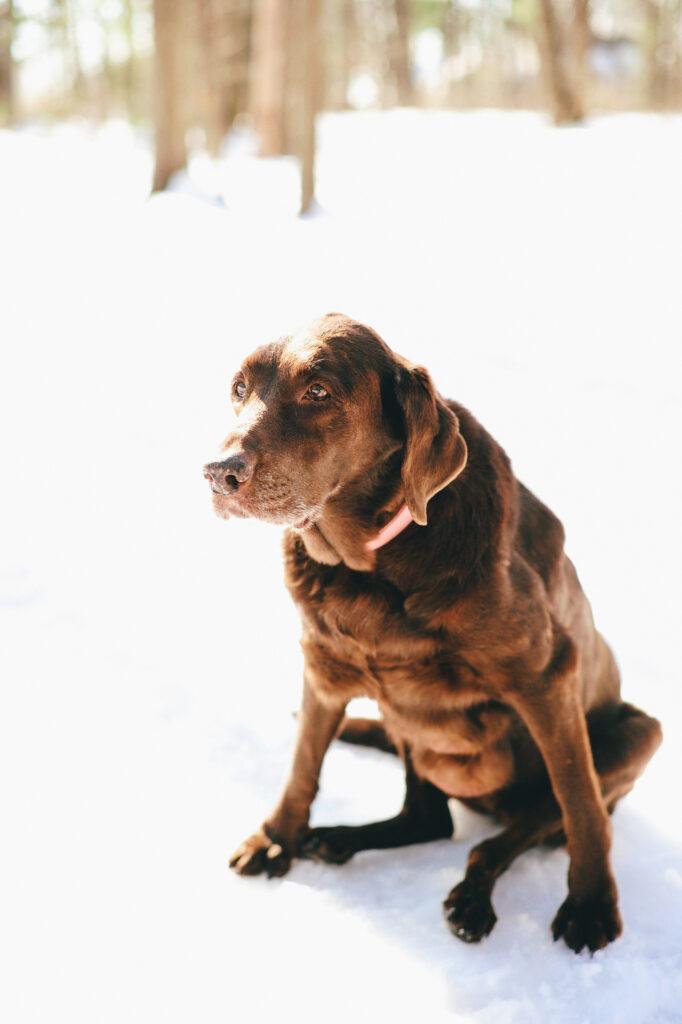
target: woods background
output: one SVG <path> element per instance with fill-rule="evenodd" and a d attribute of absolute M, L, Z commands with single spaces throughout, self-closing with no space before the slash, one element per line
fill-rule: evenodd
<path fill-rule="evenodd" d="M 557 125 L 580 121 L 590 112 L 623 109 L 673 110 L 682 108 L 682 0 L 103 0 L 0 0 L 0 123 L 72 116 L 100 120 L 118 116 L 155 129 L 156 159 L 153 188 L 162 190 L 194 149 L 216 155 L 233 125 L 253 127 L 260 155 L 295 154 L 302 167 L 302 210 L 309 209 L 314 197 L 315 116 L 321 110 L 400 106 L 548 108 Z"/>

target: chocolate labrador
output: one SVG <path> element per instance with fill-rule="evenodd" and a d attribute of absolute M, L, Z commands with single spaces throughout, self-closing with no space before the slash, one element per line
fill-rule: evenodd
<path fill-rule="evenodd" d="M 302 617 L 305 667 L 303 697 L 292 769 L 275 810 L 234 855 L 230 864 L 240 874 L 284 875 L 296 855 L 339 864 L 360 850 L 389 848 L 452 836 L 453 826 L 448 800 L 452 797 L 501 819 L 505 829 L 471 850 L 465 876 L 444 901 L 447 921 L 455 936 L 472 943 L 490 932 L 496 920 L 490 899 L 495 880 L 523 850 L 542 842 L 566 842 L 570 858 L 567 895 L 551 926 L 572 950 L 597 950 L 618 937 L 622 927 L 610 861 L 610 811 L 631 788 L 662 740 L 659 722 L 620 699 L 619 675 L 612 653 L 594 626 L 590 607 L 564 548 L 564 531 L 557 517 L 515 478 L 505 452 L 465 408 L 438 395 L 427 371 L 394 354 L 374 331 L 340 314 L 329 314 L 301 332 L 258 349 L 246 359 L 231 384 L 238 425 L 223 443 L 221 459 L 205 466 L 218 516 L 252 517 L 284 525 L 285 580 Z M 364 826 L 308 827 L 324 754 L 335 737 L 399 752 L 407 774 L 404 807 L 394 818 Z M 347 702 L 361 695 L 376 699 L 382 721 L 345 718 Z"/>

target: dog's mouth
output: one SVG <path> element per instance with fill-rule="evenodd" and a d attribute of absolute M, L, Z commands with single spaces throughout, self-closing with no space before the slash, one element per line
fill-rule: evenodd
<path fill-rule="evenodd" d="M 288 509 L 277 503 L 273 504 L 266 501 L 245 500 L 238 492 L 234 494 L 226 495 L 212 488 L 212 496 L 214 511 L 222 518 L 233 516 L 240 518 L 253 518 L 283 526 L 289 526 L 298 532 L 304 532 L 313 526 L 316 518 L 315 510 L 301 515 L 302 509 Z"/>

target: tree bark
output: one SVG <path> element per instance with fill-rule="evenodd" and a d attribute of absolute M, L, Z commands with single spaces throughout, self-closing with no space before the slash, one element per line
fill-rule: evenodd
<path fill-rule="evenodd" d="M 340 91 L 342 98 L 343 107 L 347 109 L 349 105 L 349 94 L 359 47 L 357 14 L 354 0 L 349 0 L 340 4 L 342 39 L 342 52 L 341 75 L 342 83 Z"/>
<path fill-rule="evenodd" d="M 557 125 L 582 121 L 584 115 L 584 109 L 571 79 L 565 35 L 552 0 L 540 0 L 540 14 L 539 47 L 543 72 L 554 120 Z"/>
<path fill-rule="evenodd" d="M 571 30 L 571 47 L 573 62 L 573 80 L 578 103 L 584 114 L 588 107 L 589 77 L 588 59 L 591 36 L 591 29 L 589 19 L 589 0 L 573 0 L 573 20 Z"/>
<path fill-rule="evenodd" d="M 279 155 L 286 151 L 285 90 L 285 64 L 287 49 L 287 8 L 285 0 L 256 0 L 253 17 L 252 44 L 251 110 L 255 128 L 260 139 L 259 156 Z"/>
<path fill-rule="evenodd" d="M 315 161 L 316 139 L 316 119 L 321 105 L 322 73 L 320 26 L 320 0 L 301 0 L 303 37 L 302 56 L 303 61 L 302 96 L 301 169 L 301 214 L 308 213 L 315 201 Z"/>
<path fill-rule="evenodd" d="M 392 37 L 391 45 L 392 57 L 391 61 L 393 68 L 396 82 L 398 102 L 400 106 L 408 106 L 413 103 L 414 97 L 410 55 L 410 35 L 411 5 L 410 0 L 393 0 L 395 20 L 395 31 Z"/>
<path fill-rule="evenodd" d="M 200 74 L 201 85 L 199 99 L 200 118 L 204 132 L 207 151 L 214 156 L 218 154 L 223 135 L 222 98 L 222 83 L 223 79 L 221 66 L 223 33 L 226 29 L 225 18 L 225 5 L 214 0 L 196 0 L 198 20 L 198 46 L 195 56 Z"/>
<path fill-rule="evenodd" d="M 642 48 L 644 52 L 645 96 L 648 106 L 657 109 L 664 105 L 665 91 L 665 74 L 658 57 L 658 51 L 664 37 L 664 5 L 656 0 L 643 0 L 644 18 L 644 31 L 642 41 Z"/>
<path fill-rule="evenodd" d="M 125 66 L 124 84 L 126 105 L 129 118 L 134 118 L 138 113 L 137 108 L 138 104 L 137 95 L 138 90 L 137 61 L 135 50 L 135 43 L 133 27 L 134 19 L 132 0 L 123 0 L 123 14 L 122 19 L 128 52 L 128 56 Z"/>
<path fill-rule="evenodd" d="M 0 123 L 12 123 L 15 112 L 14 75 L 11 51 L 14 23 L 14 17 L 12 0 L 5 0 L 0 3 Z"/>
<path fill-rule="evenodd" d="M 154 0 L 153 4 L 156 53 L 155 167 L 153 181 L 153 191 L 165 190 L 172 175 L 186 166 L 187 154 L 185 137 L 188 125 L 187 109 L 185 100 L 187 87 L 186 30 L 182 0 Z"/>

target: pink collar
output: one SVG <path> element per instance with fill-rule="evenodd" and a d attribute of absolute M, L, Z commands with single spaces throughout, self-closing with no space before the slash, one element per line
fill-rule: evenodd
<path fill-rule="evenodd" d="M 398 512 L 379 532 L 376 537 L 366 543 L 365 547 L 369 550 L 375 550 L 383 546 L 392 540 L 406 528 L 413 520 L 410 511 L 405 503 Z"/>

